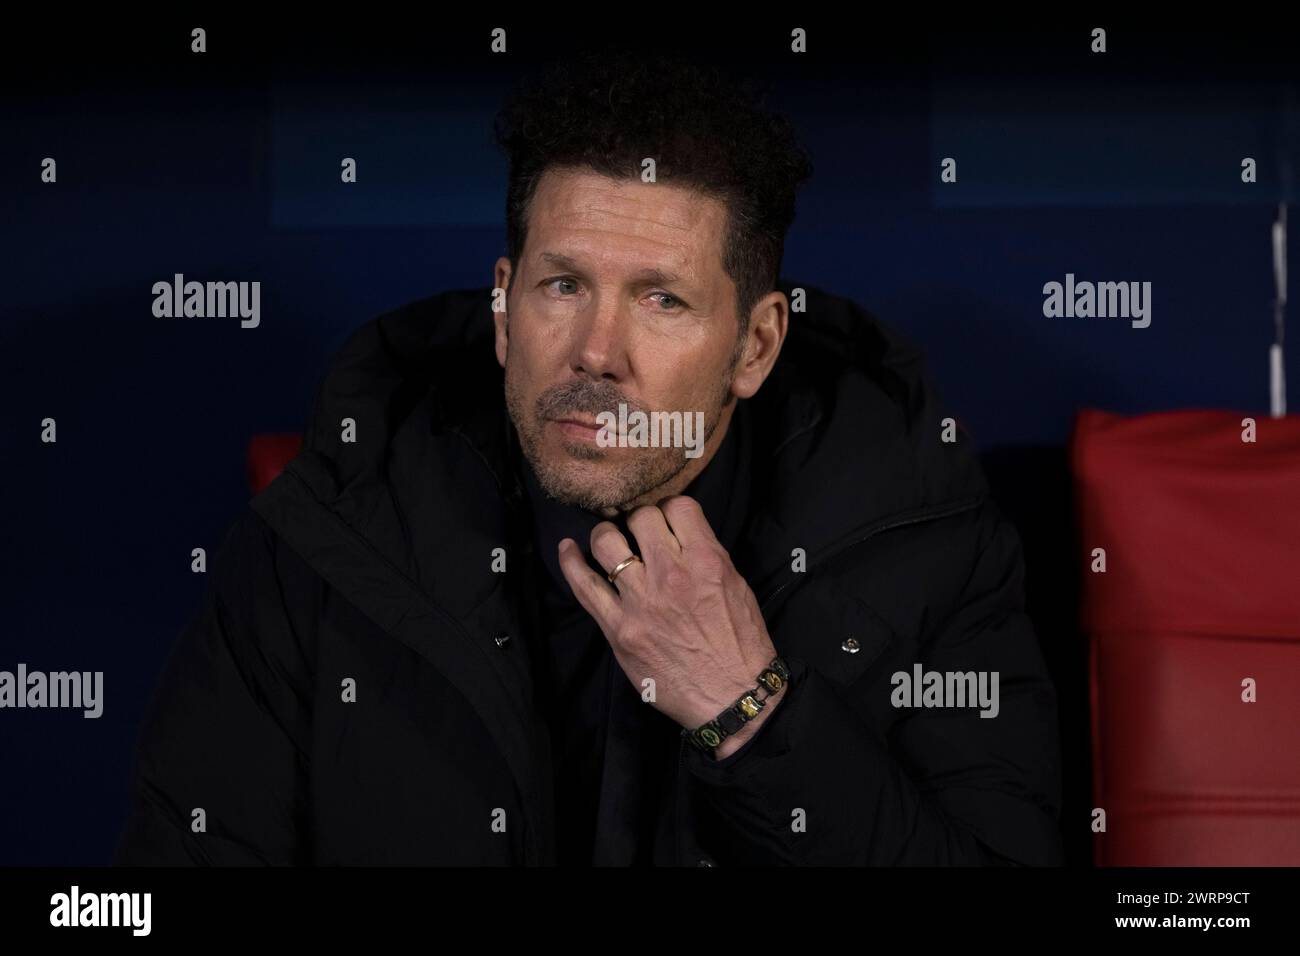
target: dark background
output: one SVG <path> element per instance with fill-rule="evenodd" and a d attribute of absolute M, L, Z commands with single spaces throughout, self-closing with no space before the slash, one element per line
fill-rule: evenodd
<path fill-rule="evenodd" d="M 600 29 L 557 17 L 533 23 L 503 15 L 456 23 L 439 13 L 436 23 L 355 17 L 336 27 L 267 21 L 14 22 L 4 41 L 0 160 L 4 292 L 0 306 L 0 457 L 4 512 L 0 573 L 0 669 L 104 671 L 104 716 L 86 721 L 77 711 L 0 711 L 0 865 L 106 863 L 123 820 L 134 736 L 169 647 L 197 609 L 205 580 L 190 571 L 192 547 L 212 548 L 249 498 L 244 453 L 253 433 L 301 430 L 327 359 L 353 328 L 379 312 L 448 287 L 490 286 L 492 262 L 504 251 L 504 161 L 491 143 L 491 118 L 506 89 L 535 62 L 600 41 Z M 850 296 L 924 346 L 942 392 L 980 447 L 998 500 L 1019 526 L 1027 553 L 1029 606 L 1059 689 L 1065 770 L 1064 830 L 1071 863 L 1089 863 L 1085 647 L 1076 625 L 1077 564 L 1064 448 L 1078 407 L 1133 413 L 1212 406 L 1265 415 L 1273 290 L 1269 230 L 1278 201 L 1290 199 L 1300 146 L 1297 58 L 1279 31 L 1151 30 L 1120 20 L 1066 23 L 1031 31 L 947 24 L 854 26 L 831 18 L 714 26 L 636 9 L 646 20 L 606 18 L 620 40 L 701 49 L 772 81 L 775 103 L 793 118 L 817 165 L 787 243 L 784 277 Z M 262 281 L 261 327 L 242 330 L 237 319 L 155 319 L 150 286 L 179 272 L 196 280 Z M 1152 326 L 1134 330 L 1126 319 L 1044 319 L 1042 286 L 1073 272 L 1078 280 L 1152 282 Z M 809 54 L 789 53 L 790 27 L 809 30 Z M 1089 53 L 1091 27 L 1107 27 L 1109 53 Z M 957 157 L 959 183 L 939 183 L 939 160 Z M 488 53 L 490 29 L 508 29 L 508 54 Z M 339 183 L 341 157 L 358 159 L 359 183 Z M 208 29 L 208 53 L 189 53 L 191 27 Z M 58 444 L 39 442 L 41 418 L 58 419 Z M 38 180 L 44 156 L 59 161 L 56 186 Z M 1242 157 L 1258 160 L 1258 183 L 1240 183 Z M 1292 347 L 1287 376 L 1300 393 L 1300 361 Z"/>

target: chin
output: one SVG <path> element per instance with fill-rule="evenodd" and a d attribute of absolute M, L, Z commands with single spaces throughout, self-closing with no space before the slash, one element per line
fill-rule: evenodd
<path fill-rule="evenodd" d="M 603 451 L 591 455 L 592 448 L 573 454 L 564 451 L 545 460 L 542 469 L 536 469 L 540 483 L 548 495 L 563 503 L 593 509 L 604 507 L 615 507 L 621 500 L 620 493 L 622 489 L 617 473 Z"/>

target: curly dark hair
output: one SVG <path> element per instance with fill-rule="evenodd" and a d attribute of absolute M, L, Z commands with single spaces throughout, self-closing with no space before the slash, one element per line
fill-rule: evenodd
<path fill-rule="evenodd" d="M 507 254 L 514 272 L 526 238 L 528 206 L 547 168 L 584 167 L 615 178 L 639 177 L 643 157 L 656 158 L 656 179 L 695 189 L 724 201 L 728 214 L 722 261 L 737 290 L 736 304 L 742 337 L 755 303 L 773 289 L 779 276 L 786 232 L 795 218 L 795 195 L 799 184 L 812 175 L 812 164 L 787 119 L 765 109 L 759 84 L 681 55 L 648 54 L 612 47 L 555 63 L 516 90 L 496 117 L 495 138 L 510 160 L 506 202 Z"/>

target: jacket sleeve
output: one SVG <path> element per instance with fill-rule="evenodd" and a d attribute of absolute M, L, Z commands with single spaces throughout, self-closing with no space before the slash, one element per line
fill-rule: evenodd
<path fill-rule="evenodd" d="M 127 823 L 113 858 L 117 865 L 285 865 L 304 862 L 306 748 L 310 713 L 302 654 L 277 573 L 274 535 L 251 509 L 231 527 L 209 567 L 210 577 L 201 610 L 173 646 L 138 740 Z"/>
<path fill-rule="evenodd" d="M 954 610 L 923 647 L 925 671 L 995 671 L 999 673 L 998 716 L 981 718 L 979 708 L 918 708 L 905 710 L 883 736 L 861 716 L 871 709 L 854 695 L 889 694 L 893 688 L 871 673 L 844 689 L 833 683 L 802 660 L 786 657 L 793 670 L 785 699 L 740 750 L 719 761 L 688 746 L 684 758 L 700 800 L 696 810 L 719 863 L 746 865 L 1062 865 L 1058 825 L 1060 789 L 1056 696 L 1023 605 L 1023 556 L 1015 529 L 989 506 L 981 522 L 985 540 Z"/>

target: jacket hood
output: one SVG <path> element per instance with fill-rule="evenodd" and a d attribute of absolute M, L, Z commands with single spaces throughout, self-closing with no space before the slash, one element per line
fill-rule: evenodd
<path fill-rule="evenodd" d="M 286 482 L 300 483 L 312 499 L 452 614 L 466 613 L 494 588 L 487 555 L 508 540 L 501 507 L 523 494 L 508 463 L 513 431 L 504 406 L 503 375 L 493 352 L 491 289 L 446 291 L 383 314 L 358 328 L 338 352 L 317 393 L 302 451 L 263 495 Z M 792 314 L 786 343 L 770 376 L 748 405 L 754 468 L 753 517 L 740 545 L 747 567 L 759 569 L 751 583 L 757 595 L 788 566 L 792 547 L 803 547 L 811 564 L 871 530 L 938 511 L 968 507 L 987 493 L 984 477 L 961 430 L 955 442 L 941 441 L 943 410 L 916 348 L 853 301 L 803 284 L 805 311 Z M 792 298 L 794 285 L 782 279 L 778 287 Z M 449 542 L 462 560 L 447 559 Z"/>

